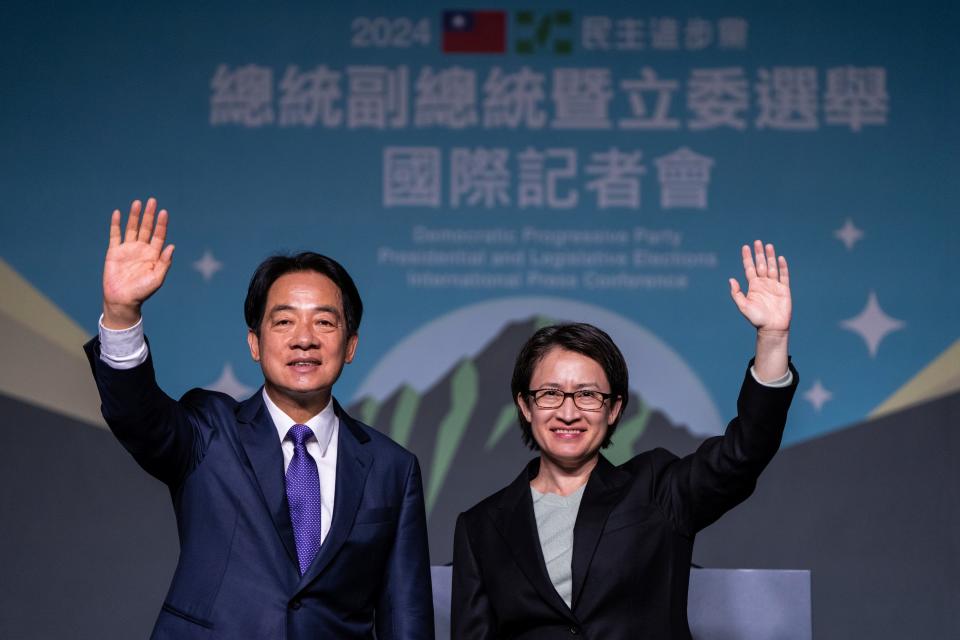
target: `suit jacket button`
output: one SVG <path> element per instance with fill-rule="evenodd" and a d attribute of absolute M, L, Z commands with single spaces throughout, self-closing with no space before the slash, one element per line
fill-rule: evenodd
<path fill-rule="evenodd" d="M 580 634 L 580 630 L 576 627 L 571 627 L 570 626 L 569 631 L 571 635 L 578 635 Z"/>
<path fill-rule="evenodd" d="M 292 610 L 298 610 L 301 608 L 302 604 L 300 600 L 296 599 L 289 603 L 289 608 Z"/>

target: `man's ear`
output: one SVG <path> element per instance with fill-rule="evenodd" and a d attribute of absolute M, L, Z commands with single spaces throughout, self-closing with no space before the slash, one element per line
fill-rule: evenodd
<path fill-rule="evenodd" d="M 345 363 L 350 363 L 353 361 L 358 342 L 358 334 L 354 334 L 348 338 L 346 346 L 345 359 L 344 358 Z"/>
<path fill-rule="evenodd" d="M 247 341 L 251 356 L 255 362 L 260 362 L 259 336 L 252 330 L 248 330 Z"/>
<path fill-rule="evenodd" d="M 532 413 L 527 403 L 526 399 L 526 395 L 522 393 L 518 393 L 516 397 L 516 403 L 523 415 L 527 422 L 532 423 Z"/>

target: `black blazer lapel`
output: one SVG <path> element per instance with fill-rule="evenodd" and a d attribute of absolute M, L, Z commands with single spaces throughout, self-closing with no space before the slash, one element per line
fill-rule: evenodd
<path fill-rule="evenodd" d="M 331 527 L 316 557 L 301 579 L 297 589 L 301 589 L 320 574 L 335 556 L 344 543 L 350 532 L 363 495 L 365 482 L 373 462 L 372 455 L 364 445 L 370 438 L 349 415 L 345 413 L 335 399 L 334 406 L 339 422 L 335 496 Z"/>
<path fill-rule="evenodd" d="M 283 454 L 276 427 L 263 401 L 262 388 L 238 406 L 237 412 L 239 440 L 242 444 L 268 511 L 280 538 L 294 567 L 297 563 L 295 540 L 286 497 Z"/>
<path fill-rule="evenodd" d="M 622 489 L 628 476 L 616 468 L 604 457 L 600 455 L 597 465 L 591 473 L 582 498 L 574 529 L 572 568 L 572 606 L 576 606 L 598 543 L 609 513 L 622 497 Z"/>
<path fill-rule="evenodd" d="M 546 603 L 571 622 L 577 623 L 571 611 L 555 589 L 548 575 L 537 530 L 529 481 L 535 477 L 539 468 L 539 458 L 529 463 L 525 469 L 507 488 L 493 516 L 496 527 L 504 539 L 504 544 L 511 552 L 518 566 Z"/>

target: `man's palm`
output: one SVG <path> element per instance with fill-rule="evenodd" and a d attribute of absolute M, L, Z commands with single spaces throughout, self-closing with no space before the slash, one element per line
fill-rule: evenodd
<path fill-rule="evenodd" d="M 110 227 L 110 240 L 104 266 L 103 282 L 104 302 L 107 306 L 138 307 L 161 287 L 172 260 L 173 245 L 163 246 L 167 225 L 167 212 L 161 209 L 154 224 L 156 201 L 152 198 L 147 201 L 142 223 L 139 218 L 140 201 L 133 201 L 122 239 L 120 227 L 121 215 L 119 210 L 114 211 Z"/>

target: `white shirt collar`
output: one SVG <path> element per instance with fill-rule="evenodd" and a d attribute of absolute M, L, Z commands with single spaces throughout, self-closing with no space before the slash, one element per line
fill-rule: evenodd
<path fill-rule="evenodd" d="M 326 407 L 322 411 L 302 424 L 310 427 L 313 432 L 321 451 L 321 456 L 325 454 L 334 432 L 339 424 L 334 408 L 332 396 Z M 261 394 L 277 430 L 281 443 L 292 426 L 298 423 L 282 411 L 272 400 L 267 393 L 265 386 Z"/>

